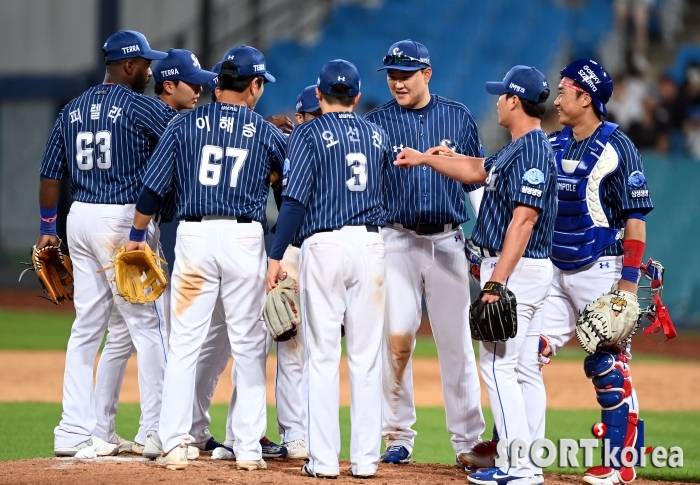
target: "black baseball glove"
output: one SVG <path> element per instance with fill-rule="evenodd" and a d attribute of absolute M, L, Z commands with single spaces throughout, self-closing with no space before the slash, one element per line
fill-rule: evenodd
<path fill-rule="evenodd" d="M 479 296 L 472 304 L 470 308 L 470 324 L 471 334 L 474 339 L 488 342 L 505 341 L 517 335 L 517 315 L 516 308 L 517 304 L 515 296 L 505 285 L 496 282 L 488 281 L 484 286 Z M 497 295 L 501 298 L 495 302 L 488 303 L 480 299 L 486 294 Z"/>

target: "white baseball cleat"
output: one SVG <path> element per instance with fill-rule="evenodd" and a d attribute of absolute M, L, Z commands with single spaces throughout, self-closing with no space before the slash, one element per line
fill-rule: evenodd
<path fill-rule="evenodd" d="M 222 446 L 217 448 L 212 451 L 211 456 L 211 460 L 235 460 L 235 455 L 231 447 L 226 446 Z"/>
<path fill-rule="evenodd" d="M 258 460 L 242 460 L 236 461 L 236 468 L 240 470 L 254 471 L 260 469 L 266 469 L 267 467 L 266 462 L 262 459 Z"/>
<path fill-rule="evenodd" d="M 125 439 L 118 435 L 117 435 L 115 444 L 118 448 L 118 453 L 132 452 L 135 443 L 131 441 Z"/>
<path fill-rule="evenodd" d="M 93 435 L 91 438 L 73 447 L 54 447 L 54 454 L 57 456 L 67 456 L 72 457 L 82 450 L 85 450 L 81 455 L 87 456 L 92 454 L 93 451 L 96 456 L 112 456 L 117 455 L 119 451 L 119 447 L 114 444 L 105 442 L 105 441 Z M 92 450 L 86 450 L 88 448 Z"/>
<path fill-rule="evenodd" d="M 144 445 L 139 444 L 138 442 L 134 442 L 132 446 L 132 447 L 131 451 L 136 454 L 143 454 L 144 449 Z"/>
<path fill-rule="evenodd" d="M 289 442 L 282 443 L 282 446 L 286 447 L 287 451 L 287 458 L 292 459 L 308 459 L 308 454 L 305 440 L 301 439 L 297 439 Z"/>
<path fill-rule="evenodd" d="M 178 470 L 185 469 L 188 465 L 188 459 L 187 457 L 188 451 L 186 443 L 182 443 L 174 448 L 164 456 L 158 456 L 155 460 L 156 465 L 172 470 Z"/>
<path fill-rule="evenodd" d="M 151 459 L 155 459 L 161 456 L 163 451 L 162 448 L 162 442 L 155 431 L 149 431 L 147 434 L 147 440 L 142 453 L 142 456 Z M 199 456 L 199 449 L 193 446 L 187 446 L 187 460 L 196 460 Z"/>

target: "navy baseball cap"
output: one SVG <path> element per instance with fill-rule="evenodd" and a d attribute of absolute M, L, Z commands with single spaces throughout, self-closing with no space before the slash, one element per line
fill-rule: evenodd
<path fill-rule="evenodd" d="M 307 87 L 302 91 L 297 98 L 296 105 L 295 104 L 296 113 L 312 113 L 316 111 L 320 110 L 320 104 L 318 99 L 316 95 L 316 85 L 312 85 Z"/>
<path fill-rule="evenodd" d="M 605 106 L 613 94 L 613 80 L 604 68 L 594 61 L 585 59 L 581 59 L 573 62 L 560 71 L 561 77 L 567 77 L 579 83 L 590 96 L 595 106 L 604 116 L 608 116 L 607 110 Z"/>
<path fill-rule="evenodd" d="M 353 97 L 360 93 L 361 80 L 356 66 L 350 62 L 341 59 L 337 59 L 325 63 L 318 78 L 317 86 L 321 92 L 328 95 L 332 95 L 331 89 L 333 85 L 339 84 L 345 86 L 349 89 L 348 95 Z"/>
<path fill-rule="evenodd" d="M 502 82 L 488 82 L 484 84 L 487 92 L 494 95 L 501 95 L 509 93 L 534 103 L 538 103 L 540 95 L 546 90 L 549 90 L 549 86 L 545 76 L 537 68 L 522 65 L 518 65 L 509 70 Z"/>
<path fill-rule="evenodd" d="M 208 84 L 209 89 L 213 94 L 214 90 L 218 87 L 218 75 L 220 75 L 222 62 L 218 62 L 212 69 L 212 72 L 216 74 L 216 77 L 209 81 Z"/>
<path fill-rule="evenodd" d="M 207 83 L 216 77 L 216 73 L 202 69 L 198 60 L 192 52 L 182 49 L 171 49 L 167 51 L 167 57 L 156 62 L 152 68 L 153 76 L 156 83 L 161 83 L 167 80 L 181 80 L 187 83 L 196 84 L 202 84 Z"/>
<path fill-rule="evenodd" d="M 426 47 L 422 44 L 407 38 L 394 44 L 389 48 L 388 53 L 383 59 L 384 66 L 378 69 L 378 71 L 389 69 L 394 69 L 404 71 L 414 71 L 430 67 L 430 56 Z"/>
<path fill-rule="evenodd" d="M 102 49 L 108 61 L 114 61 L 132 58 L 141 57 L 148 60 L 157 60 L 164 59 L 168 56 L 165 52 L 157 51 L 151 49 L 144 35 L 136 31 L 130 30 L 120 30 L 107 39 Z"/>
<path fill-rule="evenodd" d="M 222 64 L 226 62 L 233 62 L 237 67 L 237 75 L 242 77 L 249 76 L 256 76 L 260 75 L 264 77 L 267 82 L 275 82 L 275 77 L 270 74 L 266 69 L 266 63 L 263 54 L 258 50 L 253 47 L 244 45 L 240 45 L 231 49 L 225 53 L 222 59 Z M 225 72 L 222 74 L 235 74 L 232 72 Z"/>

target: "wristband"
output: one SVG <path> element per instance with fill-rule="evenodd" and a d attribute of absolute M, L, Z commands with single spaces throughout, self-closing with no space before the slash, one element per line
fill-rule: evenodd
<path fill-rule="evenodd" d="M 143 242 L 146 238 L 147 228 L 140 230 L 132 226 L 129 237 L 130 241 L 139 242 Z"/>
<path fill-rule="evenodd" d="M 57 207 L 40 207 L 40 235 L 46 235 L 57 236 L 56 226 L 57 214 Z"/>
<path fill-rule="evenodd" d="M 645 247 L 645 243 L 638 240 L 623 240 L 623 267 L 630 267 L 638 270 L 642 264 L 642 260 Z"/>
<path fill-rule="evenodd" d="M 621 279 L 638 285 L 639 278 L 642 271 L 638 268 L 634 268 L 629 266 L 625 266 L 622 270 L 621 275 Z"/>

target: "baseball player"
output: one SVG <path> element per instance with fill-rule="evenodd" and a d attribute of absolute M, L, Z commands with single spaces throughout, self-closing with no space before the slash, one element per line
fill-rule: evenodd
<path fill-rule="evenodd" d="M 169 125 L 150 162 L 138 202 L 127 251 L 144 246 L 143 233 L 163 197 L 174 182 L 179 224 L 175 251 L 176 259 L 172 276 L 170 349 L 165 374 L 159 435 L 162 441 L 163 455 L 155 460 L 158 465 L 171 469 L 184 469 L 188 466 L 187 443 L 194 441 L 191 435 L 197 357 L 207 334 L 217 299 L 221 298 L 233 357 L 237 364 L 234 368 L 235 391 L 246 399 L 235 399 L 230 414 L 236 440 L 233 444 L 237 468 L 248 470 L 266 468 L 259 441 L 266 428 L 265 386 L 266 332 L 260 322 L 264 300 L 265 257 L 263 236 L 267 229 L 265 211 L 270 171 L 281 172 L 286 140 L 282 133 L 253 111 L 266 83 L 276 80 L 266 69 L 264 56 L 256 49 L 242 45 L 227 51 L 222 60 L 218 101 L 196 109 L 176 119 Z"/>
<path fill-rule="evenodd" d="M 448 430 L 458 463 L 466 463 L 468 452 L 474 466 L 487 466 L 473 446 L 479 444 L 485 426 L 480 403 L 480 387 L 469 327 L 469 269 L 464 253 L 464 236 L 461 224 L 469 219 L 465 198 L 466 191 L 477 215 L 483 190 L 474 185 L 464 185 L 425 166 L 418 170 L 406 171 L 390 165 L 387 174 L 387 226 L 382 232 L 386 247 L 386 350 L 383 417 L 383 433 L 387 446 L 381 460 L 386 463 L 405 464 L 410 462 L 416 433 L 412 428 L 416 421 L 411 358 L 422 314 L 421 300 L 424 293 L 439 356 Z M 392 44 L 380 70 L 387 70 L 387 84 L 394 99 L 368 113 L 365 118 L 386 130 L 395 157 L 405 146 L 424 151 L 433 146 L 442 145 L 462 154 L 481 157 L 483 153 L 475 122 L 466 106 L 429 93 L 429 82 L 432 76 L 429 53 L 424 45 L 410 39 Z"/>
<path fill-rule="evenodd" d="M 132 340 L 125 323 L 119 312 L 112 312 L 108 325 L 107 339 L 98 364 L 95 387 L 97 422 L 94 434 L 108 442 L 119 444 L 120 451 L 132 451 L 154 459 L 162 452 L 157 444 L 157 429 L 145 429 L 141 425 L 133 443 L 115 434 L 114 420 L 116 416 L 119 396 L 126 368 L 127 362 L 134 350 Z M 195 55 L 190 51 L 178 49 L 170 49 L 167 53 L 167 57 L 156 62 L 153 67 L 154 91 L 164 111 L 168 112 L 194 108 L 202 90 L 202 84 L 210 81 L 215 74 L 202 69 Z M 159 210 L 159 222 L 172 220 L 174 216 L 174 199 L 170 196 Z M 161 300 L 165 307 L 159 315 L 164 321 L 169 318 L 167 305 L 169 301 L 167 293 Z M 167 353 L 167 332 L 163 328 L 161 337 L 164 344 L 164 358 Z M 149 435 L 153 436 L 149 444 Z"/>
<path fill-rule="evenodd" d="M 407 148 L 400 154 L 395 164 L 420 170 L 421 163 L 464 183 L 486 183 L 485 194 L 473 234 L 474 243 L 480 248 L 483 258 L 481 268 L 482 286 L 507 285 L 517 298 L 517 335 L 504 342 L 480 342 L 480 365 L 500 439 L 510 442 L 519 438 L 528 444 L 532 442 L 533 427 L 528 421 L 528 397 L 543 388 L 537 355 L 543 303 L 552 279 L 551 249 L 556 209 L 556 171 L 553 151 L 540 125 L 549 91 L 545 76 L 533 67 L 516 66 L 508 72 L 503 81 L 486 83 L 487 92 L 499 96 L 497 107 L 500 124 L 511 131 L 512 141 L 488 159 L 465 157 L 439 146 L 430 150 L 428 156 Z M 484 485 L 527 485 L 544 483 L 541 470 L 536 468 L 528 457 L 523 457 L 515 468 L 484 468 L 468 476 L 470 483 Z M 497 301 L 499 296 L 481 293 L 485 303 Z M 445 153 L 451 157 L 433 155 Z"/>
<path fill-rule="evenodd" d="M 117 249 L 125 242 L 146 163 L 157 141 L 176 112 L 154 98 L 142 96 L 151 76 L 150 64 L 152 60 L 166 58 L 165 53 L 152 50 L 144 36 L 138 32 L 122 30 L 108 38 L 103 47 L 106 69 L 105 82 L 89 89 L 62 109 L 55 124 L 46 148 L 41 168 L 40 202 L 42 225 L 37 247 L 60 243 L 55 230 L 56 213 L 60 189 L 60 179 L 71 177 L 73 202 L 67 220 L 68 246 L 74 269 L 76 317 L 67 346 L 63 393 L 63 416 L 55 431 L 54 453 L 60 456 L 100 456 L 117 454 L 118 446 L 95 436 L 96 416 L 93 376 L 94 363 L 111 313 L 116 290 L 108 281 L 114 271 L 96 272 L 108 266 Z M 165 354 L 162 336 L 163 322 L 156 305 L 131 305 L 117 297 L 117 309 L 123 317 L 138 355 L 143 429 L 158 429 Z M 152 223 L 145 230 L 148 234 L 148 243 L 155 249 L 157 245 L 157 230 Z"/>
<path fill-rule="evenodd" d="M 337 477 L 339 473 L 340 431 L 339 426 L 339 366 L 341 355 L 340 324 L 344 320 L 352 397 L 351 475 L 365 478 L 375 476 L 380 456 L 381 414 L 377 412 L 381 405 L 381 346 L 384 316 L 384 244 L 378 229 L 384 225 L 383 178 L 390 155 L 384 131 L 354 114 L 353 109 L 360 97 L 360 77 L 354 65 L 344 60 L 333 60 L 324 65 L 319 76 L 317 91 L 323 115 L 296 128 L 290 137 L 283 175 L 286 185 L 267 273 L 267 290 L 271 290 L 284 275 L 279 261 L 297 233 L 302 238 L 300 279 L 303 331 L 305 335 L 308 379 L 308 407 L 307 440 L 309 461 L 302 469 L 302 475 L 317 477 Z"/>
<path fill-rule="evenodd" d="M 580 311 L 586 306 L 613 287 L 636 294 L 645 243 L 645 217 L 653 208 L 640 154 L 626 135 L 614 124 L 603 120 L 607 115 L 606 105 L 613 92 L 613 81 L 603 67 L 591 60 L 577 60 L 562 70 L 558 96 L 555 102 L 563 130 L 550 136 L 557 160 L 559 201 L 553 243 L 552 258 L 554 273 L 552 287 L 545 301 L 540 351 L 543 364 L 572 338 Z M 628 342 L 618 347 L 605 349 L 587 357 L 585 363 L 587 375 L 593 378 L 599 402 L 603 406 L 602 419 L 608 430 L 605 438 L 610 440 L 610 449 L 636 446 L 639 406 L 629 373 L 630 347 Z M 612 466 L 596 466 L 586 471 L 583 481 L 595 485 L 614 485 L 631 482 L 635 477 L 635 469 L 611 462 Z M 621 393 L 608 393 L 598 388 L 603 386 L 595 378 L 602 373 L 606 374 L 612 388 L 620 388 Z M 540 420 L 544 421 L 544 404 L 547 398 L 543 395 Z M 619 451 L 612 456 L 619 461 Z M 609 372 L 611 361 L 614 369 Z"/>
<path fill-rule="evenodd" d="M 312 85 L 307 87 L 298 95 L 295 107 L 296 110 L 295 117 L 299 125 L 312 120 L 322 115 L 319 103 L 315 90 L 316 86 Z"/>

